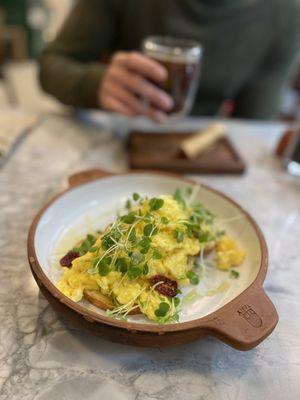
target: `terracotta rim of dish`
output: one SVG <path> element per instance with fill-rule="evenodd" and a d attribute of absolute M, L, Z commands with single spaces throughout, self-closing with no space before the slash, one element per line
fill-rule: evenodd
<path fill-rule="evenodd" d="M 236 310 L 239 306 L 239 299 L 246 294 L 252 292 L 259 296 L 259 292 L 263 291 L 262 285 L 265 278 L 268 266 L 268 252 L 265 240 L 261 230 L 255 221 L 246 210 L 229 197 L 221 192 L 206 185 L 176 174 L 159 172 L 150 170 L 134 171 L 125 173 L 117 174 L 95 169 L 81 172 L 73 175 L 69 179 L 70 184 L 68 188 L 52 198 L 37 214 L 32 223 L 29 231 L 27 245 L 29 262 L 39 286 L 42 284 L 54 297 L 64 304 L 78 313 L 89 322 L 97 322 L 135 332 L 162 333 L 177 332 L 201 328 L 211 330 L 211 321 L 217 321 L 232 309 Z M 261 251 L 261 258 L 259 270 L 255 279 L 246 289 L 233 299 L 215 311 L 201 318 L 185 322 L 164 325 L 126 322 L 115 319 L 96 313 L 73 301 L 60 292 L 57 288 L 50 280 L 44 272 L 38 261 L 35 249 L 34 240 L 37 226 L 44 213 L 52 204 L 66 193 L 75 188 L 101 179 L 108 179 L 114 176 L 126 176 L 134 174 L 148 174 L 178 179 L 186 183 L 193 184 L 197 184 L 225 199 L 238 208 L 252 226 L 256 233 L 259 240 Z M 268 331 L 272 331 L 277 322 L 276 320 L 275 325 Z"/>

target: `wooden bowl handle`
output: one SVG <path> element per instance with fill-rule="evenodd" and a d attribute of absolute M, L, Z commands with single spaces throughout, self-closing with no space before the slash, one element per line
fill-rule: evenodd
<path fill-rule="evenodd" d="M 73 174 L 68 179 L 68 183 L 69 187 L 74 187 L 79 185 L 85 183 L 101 178 L 107 177 L 113 175 L 113 173 L 103 170 L 99 169 L 93 169 L 89 170 L 83 171 Z"/>
<path fill-rule="evenodd" d="M 240 350 L 248 350 L 256 346 L 272 332 L 278 321 L 278 314 L 273 304 L 262 287 L 255 286 L 250 287 L 243 293 L 227 305 L 224 310 L 215 313 L 216 316 L 208 321 L 208 333 L 213 336 L 217 337 L 231 346 Z"/>

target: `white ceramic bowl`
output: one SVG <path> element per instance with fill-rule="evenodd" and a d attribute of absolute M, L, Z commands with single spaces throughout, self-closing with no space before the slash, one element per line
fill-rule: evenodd
<path fill-rule="evenodd" d="M 61 273 L 58 260 L 83 237 L 89 232 L 104 228 L 112 220 L 127 198 L 131 197 L 132 193 L 137 192 L 142 195 L 153 196 L 174 192 L 178 188 L 190 186 L 196 184 L 179 176 L 147 172 L 118 175 L 112 175 L 102 171 L 95 170 L 77 174 L 69 179 L 71 188 L 55 198 L 36 216 L 30 231 L 28 245 L 29 259 L 34 275 L 46 296 L 54 299 L 80 316 L 87 316 L 92 321 L 98 324 L 136 332 L 134 340 L 125 340 L 133 343 L 138 342 L 139 332 L 153 336 L 148 345 L 163 345 L 167 333 L 178 334 L 176 343 L 194 339 L 207 333 L 216 335 L 237 348 L 251 348 L 262 340 L 275 327 L 277 320 L 277 312 L 261 287 L 267 268 L 267 249 L 262 233 L 254 221 L 240 206 L 224 195 L 204 185 L 200 185 L 195 200 L 200 201 L 217 216 L 218 226 L 233 236 L 246 251 L 246 258 L 239 270 L 240 274 L 239 279 L 229 279 L 227 274 L 214 268 L 201 280 L 198 290 L 199 295 L 193 303 L 183 306 L 179 324 L 158 325 L 147 320 L 141 315 L 129 317 L 128 322 L 114 320 L 106 316 L 105 312 L 83 301 L 78 305 L 65 297 L 55 286 Z M 217 288 L 221 283 L 226 289 L 213 296 L 204 295 L 208 290 Z M 193 330 L 192 339 L 185 332 Z M 123 341 L 119 336 L 116 340 Z"/>

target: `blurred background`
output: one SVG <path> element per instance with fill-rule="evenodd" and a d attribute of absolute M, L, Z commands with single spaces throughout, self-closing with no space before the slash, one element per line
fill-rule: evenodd
<path fill-rule="evenodd" d="M 74 0 L 0 0 L 0 107 L 13 106 L 22 107 L 36 111 L 50 111 L 59 107 L 55 100 L 51 99 L 39 89 L 37 78 L 37 59 L 45 43 L 53 39 L 69 11 Z"/>
<path fill-rule="evenodd" d="M 45 43 L 52 40 L 61 26 L 72 5 L 77 0 L 0 0 L 0 107 L 7 106 L 19 106 L 36 111 L 48 111 L 58 108 L 57 102 L 40 91 L 37 81 L 37 59 Z M 300 61 L 287 87 L 282 96 L 281 108 L 277 119 L 291 121 L 300 120 Z"/>

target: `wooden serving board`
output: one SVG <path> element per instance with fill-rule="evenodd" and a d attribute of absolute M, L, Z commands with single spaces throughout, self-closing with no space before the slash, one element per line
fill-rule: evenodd
<path fill-rule="evenodd" d="M 242 174 L 245 170 L 245 164 L 229 139 L 225 137 L 220 140 L 210 149 L 200 155 L 196 159 L 188 160 L 180 150 L 180 145 L 181 141 L 189 136 L 194 134 L 194 132 L 184 132 L 176 133 L 160 132 L 162 133 L 132 131 L 129 136 L 128 143 L 129 161 L 131 169 L 145 169 L 160 170 L 180 173 L 203 174 Z"/>

